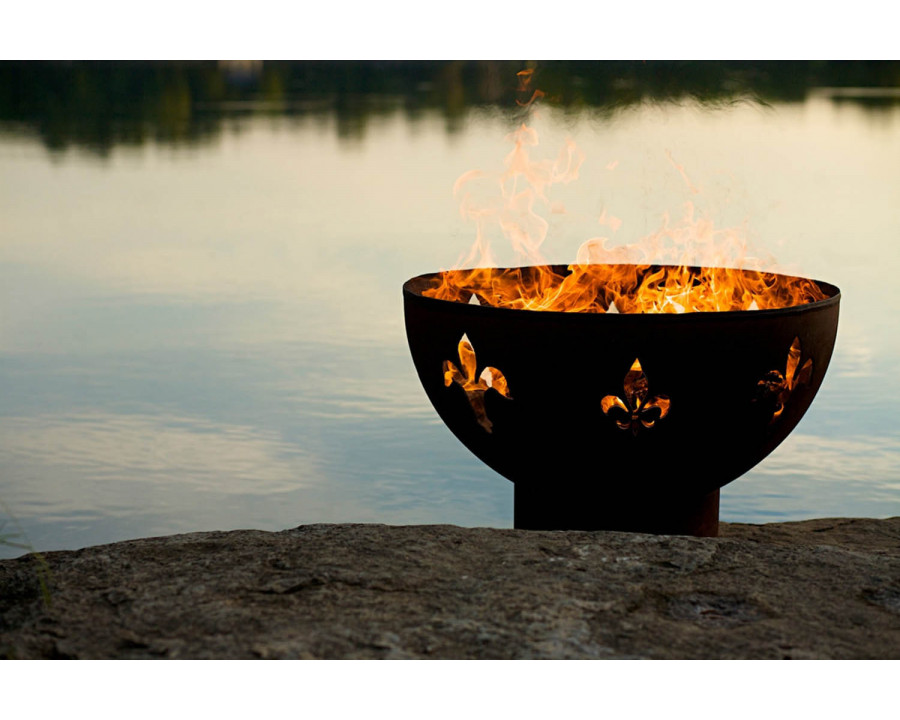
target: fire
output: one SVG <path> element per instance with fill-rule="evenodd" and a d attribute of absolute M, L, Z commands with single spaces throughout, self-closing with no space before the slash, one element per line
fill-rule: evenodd
<path fill-rule="evenodd" d="M 585 157 L 572 140 L 567 140 L 555 160 L 532 160 L 530 150 L 539 144 L 536 130 L 524 123 L 506 138 L 514 146 L 505 159 L 503 172 L 494 177 L 477 169 L 463 174 L 454 185 L 454 196 L 462 195 L 460 206 L 462 216 L 476 225 L 476 239 L 469 252 L 455 269 L 437 274 L 433 287 L 422 292 L 426 296 L 457 302 L 476 301 L 482 305 L 523 310 L 591 313 L 671 313 L 714 312 L 779 308 L 819 301 L 828 297 L 813 280 L 774 272 L 765 262 L 747 256 L 746 243 L 737 229 L 718 230 L 708 218 L 697 217 L 693 203 L 686 203 L 683 217 L 673 224 L 666 214 L 658 231 L 631 245 L 611 246 L 607 237 L 590 238 L 579 250 L 575 262 L 567 266 L 550 265 L 540 252 L 550 225 L 537 208 L 543 203 L 556 213 L 565 209 L 549 201 L 547 191 L 554 185 L 575 181 Z M 497 268 L 491 251 L 490 234 L 499 230 L 523 261 L 523 267 Z M 469 184 L 492 179 L 501 192 L 487 202 L 474 201 Z M 527 101 L 518 103 L 529 112 L 543 93 L 530 90 L 531 70 L 519 72 L 519 93 L 532 93 Z M 667 158 L 695 196 L 699 191 L 669 152 Z M 604 211 L 598 221 L 616 231 L 622 222 Z"/>
<path fill-rule="evenodd" d="M 476 417 L 477 421 L 488 433 L 492 433 L 492 423 L 487 416 L 485 406 L 484 395 L 489 389 L 493 389 L 504 397 L 511 399 L 509 388 L 505 377 L 502 372 L 492 366 L 485 367 L 481 374 L 477 375 L 477 362 L 475 352 L 467 336 L 463 335 L 458 344 L 458 353 L 460 361 L 460 368 L 451 361 L 445 360 L 443 366 L 444 386 L 449 387 L 455 383 L 464 390 Z"/>
<path fill-rule="evenodd" d="M 444 271 L 437 276 L 434 287 L 422 292 L 426 296 L 458 302 L 469 302 L 474 296 L 481 305 L 522 310 L 592 313 L 668 313 L 713 312 L 782 308 L 818 301 L 827 297 L 814 281 L 804 278 L 760 271 L 713 267 L 690 267 L 639 265 L 592 265 L 486 268 Z"/>

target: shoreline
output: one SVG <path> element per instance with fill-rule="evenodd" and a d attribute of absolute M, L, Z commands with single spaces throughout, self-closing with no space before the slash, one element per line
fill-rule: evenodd
<path fill-rule="evenodd" d="M 49 570 L 50 606 L 44 600 L 31 556 L 0 561 L 0 658 L 459 658 L 900 658 L 900 517 L 884 519 L 832 518 L 760 525 L 722 523 L 718 539 L 609 532 L 504 530 L 443 525 L 405 526 L 355 524 L 307 525 L 279 532 L 244 530 L 194 533 L 126 541 L 78 550 L 41 553 Z"/>

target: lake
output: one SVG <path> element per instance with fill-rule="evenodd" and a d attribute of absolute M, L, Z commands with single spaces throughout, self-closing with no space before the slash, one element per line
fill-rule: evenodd
<path fill-rule="evenodd" d="M 266 64 L 209 64 L 183 70 L 124 64 L 43 66 L 2 64 L 0 73 L 0 535 L 45 550 L 68 549 L 132 538 L 202 530 L 248 528 L 277 530 L 308 523 L 352 522 L 512 527 L 512 485 L 473 457 L 441 423 L 421 388 L 406 347 L 400 287 L 411 276 L 453 266 L 474 240 L 474 228 L 460 216 L 452 184 L 469 169 L 502 170 L 509 134 L 523 119 L 507 64 L 290 65 L 270 74 Z M 832 282 L 843 291 L 838 341 L 826 379 L 805 419 L 770 457 L 722 491 L 721 520 L 756 523 L 828 516 L 888 517 L 900 514 L 900 341 L 895 316 L 900 303 L 900 76 L 894 64 L 841 70 L 839 87 L 798 80 L 776 93 L 771 64 L 752 76 L 745 65 L 704 78 L 698 66 L 643 68 L 581 64 L 565 79 L 565 67 L 552 66 L 545 79 L 560 85 L 527 118 L 541 139 L 532 156 L 553 158 L 569 138 L 585 156 L 578 180 L 554 189 L 545 254 L 552 262 L 569 263 L 584 240 L 600 235 L 630 243 L 658 229 L 664 213 L 679 218 L 687 202 L 719 227 L 740 227 L 753 246 L 774 256 L 785 270 Z M 640 85 L 668 73 L 681 83 L 675 94 Z M 816 65 L 809 73 L 819 83 L 834 80 Z M 0 557 L 24 552 L 0 543 Z"/>

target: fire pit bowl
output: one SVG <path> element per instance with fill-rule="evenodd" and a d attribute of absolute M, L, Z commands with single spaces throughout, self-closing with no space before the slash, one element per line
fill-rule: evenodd
<path fill-rule="evenodd" d="M 515 527 L 530 529 L 597 529 L 715 536 L 718 531 L 718 489 L 748 471 L 775 449 L 799 422 L 822 383 L 836 339 L 840 293 L 834 285 L 816 282 L 826 299 L 778 309 L 670 314 L 578 313 L 522 310 L 438 299 L 422 294 L 439 283 L 442 272 L 410 278 L 403 287 L 407 336 L 413 361 L 428 398 L 453 434 L 482 461 L 515 484 Z M 564 276 L 566 266 L 552 266 Z"/>

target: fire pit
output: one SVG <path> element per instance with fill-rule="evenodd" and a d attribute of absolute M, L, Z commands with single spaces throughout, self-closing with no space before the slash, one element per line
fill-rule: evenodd
<path fill-rule="evenodd" d="M 676 312 L 666 307 L 648 310 L 627 293 L 602 282 L 586 285 L 577 276 L 588 268 L 556 266 L 433 273 L 412 278 L 403 287 L 408 342 L 420 380 L 438 414 L 458 439 L 485 463 L 515 484 L 515 527 L 530 529 L 599 529 L 713 536 L 717 535 L 719 488 L 748 471 L 777 447 L 798 423 L 822 383 L 836 339 L 840 294 L 834 285 L 785 275 L 710 268 L 609 265 L 598 276 L 630 274 L 641 287 L 679 276 L 690 292 L 698 277 L 727 272 L 746 284 L 761 283 L 770 294 L 755 296 L 731 290 L 724 311 L 696 311 L 682 298 Z M 523 309 L 497 289 L 497 278 L 512 274 L 541 286 L 544 298 L 566 285 L 577 288 L 586 303 L 580 312 Z M 558 282 L 549 291 L 536 276 L 549 273 Z M 801 290 L 783 297 L 784 287 Z M 441 292 L 451 278 L 452 292 Z"/>

